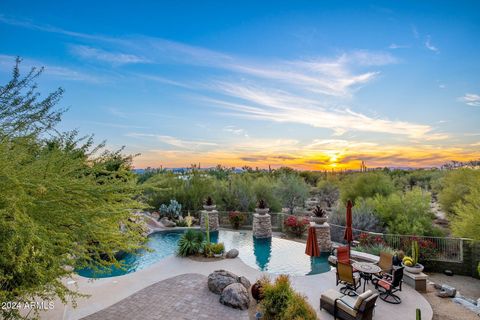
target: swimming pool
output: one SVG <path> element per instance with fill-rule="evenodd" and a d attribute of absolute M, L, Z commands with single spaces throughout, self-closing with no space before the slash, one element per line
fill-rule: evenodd
<path fill-rule="evenodd" d="M 323 254 L 319 257 L 310 257 L 305 254 L 305 244 L 279 238 L 275 237 L 263 239 L 255 239 L 250 231 L 233 231 L 222 230 L 211 233 L 211 242 L 224 242 L 226 251 L 235 248 L 239 250 L 239 258 L 249 266 L 258 270 L 278 274 L 301 275 L 308 275 L 326 272 L 330 270 L 330 266 L 328 262 L 328 254 Z M 119 276 L 142 269 L 168 256 L 175 254 L 177 247 L 177 243 L 183 231 L 163 231 L 150 234 L 147 246 L 153 251 L 147 251 L 143 250 L 135 254 L 128 254 L 120 260 L 124 264 L 124 269 L 116 268 L 112 268 L 103 273 L 96 273 L 92 270 L 87 268 L 76 271 L 81 276 L 92 278 L 99 278 Z"/>

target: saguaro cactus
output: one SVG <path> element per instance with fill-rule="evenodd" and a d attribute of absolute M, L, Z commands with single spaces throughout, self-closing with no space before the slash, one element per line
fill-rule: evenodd
<path fill-rule="evenodd" d="M 411 255 L 412 257 L 414 267 L 418 262 L 419 256 L 419 250 L 418 241 L 413 241 L 412 244 L 412 253 Z"/>
<path fill-rule="evenodd" d="M 416 320 L 421 320 L 421 310 L 417 308 L 416 311 Z"/>

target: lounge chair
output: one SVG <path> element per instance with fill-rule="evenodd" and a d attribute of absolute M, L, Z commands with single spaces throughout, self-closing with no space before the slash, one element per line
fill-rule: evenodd
<path fill-rule="evenodd" d="M 382 273 L 389 274 L 393 273 L 392 272 L 393 266 L 393 255 L 389 254 L 391 253 L 384 252 L 380 252 L 380 258 L 378 264 L 378 266 L 382 269 Z"/>
<path fill-rule="evenodd" d="M 339 290 L 344 294 L 351 296 L 357 295 L 356 290 L 361 286 L 360 277 L 359 273 L 354 273 L 353 267 L 348 263 L 338 262 L 336 268 L 336 285 L 343 284 L 344 286 Z"/>
<path fill-rule="evenodd" d="M 351 297 L 343 294 L 333 289 L 329 289 L 321 295 L 320 302 L 320 309 L 326 310 L 333 315 L 335 319 L 352 320 L 370 320 L 372 319 L 376 301 L 379 295 L 369 290 L 355 297 Z"/>
<path fill-rule="evenodd" d="M 392 275 L 385 275 L 382 277 L 375 277 L 372 281 L 376 288 L 379 292 L 380 299 L 388 303 L 395 304 L 401 303 L 401 298 L 397 295 L 395 293 L 402 290 L 403 275 L 404 267 L 395 268 Z"/>

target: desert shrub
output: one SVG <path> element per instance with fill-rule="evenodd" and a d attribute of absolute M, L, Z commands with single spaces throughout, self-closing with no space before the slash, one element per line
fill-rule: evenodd
<path fill-rule="evenodd" d="M 177 227 L 189 227 L 189 226 L 186 220 L 184 219 L 179 219 L 175 221 Z"/>
<path fill-rule="evenodd" d="M 289 209 L 291 214 L 295 206 L 303 206 L 304 202 L 308 196 L 309 192 L 309 187 L 301 177 L 295 174 L 283 174 L 278 177 L 275 192 L 283 207 Z"/>
<path fill-rule="evenodd" d="M 306 297 L 300 294 L 295 292 L 292 297 L 290 302 L 285 312 L 285 319 L 294 320 L 316 320 L 317 318 L 316 312 L 313 308 L 308 302 Z"/>
<path fill-rule="evenodd" d="M 210 248 L 212 253 L 215 254 L 220 254 L 224 252 L 225 250 L 224 244 L 222 243 L 214 243 L 213 245 L 212 243 Z"/>
<path fill-rule="evenodd" d="M 204 244 L 204 237 L 203 233 L 199 231 L 195 231 L 190 229 L 185 232 L 181 237 L 178 242 L 177 254 L 180 256 L 186 256 L 198 254 L 203 248 Z"/>
<path fill-rule="evenodd" d="M 230 191 L 234 197 L 234 207 L 236 210 L 245 211 L 245 212 L 250 211 L 255 207 L 256 199 L 252 186 L 252 182 L 250 176 L 243 174 L 237 176 L 233 176 L 230 183 Z"/>
<path fill-rule="evenodd" d="M 165 203 L 169 203 L 170 199 L 179 199 L 178 194 L 182 187 L 183 181 L 174 174 L 170 172 L 158 174 L 151 177 L 144 183 L 141 185 L 143 193 L 143 197 L 148 205 L 154 208 L 158 208 Z"/>
<path fill-rule="evenodd" d="M 177 192 L 181 193 L 176 198 L 184 205 L 184 209 L 196 211 L 203 209 L 203 202 L 208 196 L 212 195 L 215 188 L 215 180 L 213 177 L 206 175 L 201 172 L 194 170 L 186 179 L 182 179 L 183 183 L 182 185 L 182 189 Z M 218 199 L 214 199 L 215 202 Z"/>
<path fill-rule="evenodd" d="M 448 172 L 441 181 L 441 190 L 438 196 L 439 201 L 443 209 L 450 214 L 455 213 L 454 207 L 459 202 L 464 202 L 466 196 L 473 190 L 479 190 L 480 170 L 466 169 L 456 169 Z"/>
<path fill-rule="evenodd" d="M 452 217 L 451 225 L 454 235 L 461 237 L 468 237 L 476 240 L 480 240 L 480 181 L 478 181 L 476 187 L 473 187 L 469 194 L 465 196 L 464 201 L 458 201 L 452 210 L 456 215 Z"/>
<path fill-rule="evenodd" d="M 281 211 L 282 205 L 281 207 L 281 202 L 277 196 L 275 192 L 277 182 L 271 177 L 264 176 L 266 177 L 259 177 L 253 180 L 252 181 L 252 188 L 256 201 L 263 199 L 268 203 L 271 212 L 277 212 Z"/>
<path fill-rule="evenodd" d="M 338 200 L 340 195 L 340 191 L 338 185 L 330 180 L 321 180 L 317 183 L 317 187 L 316 191 L 320 201 L 326 203 L 328 207 L 332 207 Z"/>
<path fill-rule="evenodd" d="M 375 212 L 373 205 L 369 204 L 366 200 L 361 198 L 362 199 L 358 199 L 356 203 L 352 209 L 352 227 L 356 229 L 373 232 L 384 232 L 385 230 L 382 222 L 378 216 Z M 329 222 L 333 224 L 342 225 L 346 225 L 346 209 L 343 204 L 339 204 L 331 213 L 329 217 Z"/>
<path fill-rule="evenodd" d="M 370 245 L 363 246 L 365 245 L 360 245 L 354 248 L 354 250 L 371 254 L 378 256 L 379 256 L 381 252 L 385 252 L 389 253 L 393 255 L 395 254 L 395 250 L 387 245 L 383 243 L 379 243 Z"/>
<path fill-rule="evenodd" d="M 290 233 L 296 236 L 296 237 L 300 237 L 304 234 L 307 229 L 309 222 L 305 217 L 298 217 L 293 215 L 289 215 L 286 219 L 285 218 L 284 225 L 288 233 Z"/>
<path fill-rule="evenodd" d="M 305 297 L 295 292 L 291 286 L 290 280 L 287 275 L 280 275 L 275 280 L 273 284 L 267 277 L 260 278 L 261 288 L 261 293 L 262 299 L 260 303 L 260 307 L 264 315 L 263 319 L 268 320 L 304 320 L 317 319 L 315 311 L 307 301 Z"/>
<path fill-rule="evenodd" d="M 374 207 L 376 213 L 380 218 L 384 225 L 386 225 L 389 233 L 399 234 L 432 235 L 440 235 L 438 229 L 433 228 L 433 220 L 434 216 L 430 209 L 430 194 L 418 187 L 414 187 L 411 191 L 399 192 L 385 196 L 378 195 L 371 199 L 367 200 L 368 204 Z"/>
<path fill-rule="evenodd" d="M 382 172 L 369 172 L 365 173 L 358 173 L 347 176 L 340 184 L 340 197 L 342 202 L 345 203 L 349 200 L 355 201 L 359 198 L 369 198 L 377 195 L 386 196 L 390 195 L 395 190 L 393 182 L 389 175 Z"/>
<path fill-rule="evenodd" d="M 278 276 L 273 284 L 269 282 L 264 281 L 262 284 L 262 292 L 263 298 L 260 305 L 263 311 L 265 320 L 285 319 L 285 312 L 293 296 L 294 292 L 291 286 L 289 278 L 286 274 Z"/>

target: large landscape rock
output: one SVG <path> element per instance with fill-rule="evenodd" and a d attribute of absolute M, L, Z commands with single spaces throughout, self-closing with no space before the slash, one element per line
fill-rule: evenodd
<path fill-rule="evenodd" d="M 226 254 L 226 258 L 231 258 L 229 259 L 235 258 L 239 255 L 239 251 L 236 249 L 233 249 L 229 250 Z"/>
<path fill-rule="evenodd" d="M 208 287 L 210 291 L 216 294 L 221 294 L 224 289 L 228 286 L 235 283 L 240 283 L 248 291 L 250 287 L 250 281 L 244 277 L 240 277 L 235 274 L 225 270 L 216 270 L 208 276 Z"/>
<path fill-rule="evenodd" d="M 175 227 L 176 225 L 177 224 L 171 221 L 167 219 L 169 218 L 163 217 L 160 221 L 164 227 Z"/>
<path fill-rule="evenodd" d="M 243 310 L 248 309 L 250 301 L 249 294 L 245 287 L 240 283 L 233 283 L 224 288 L 221 294 L 220 299 L 220 303 L 235 308 Z"/>

